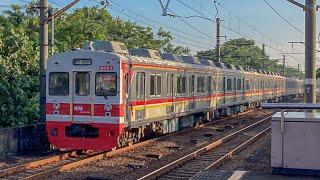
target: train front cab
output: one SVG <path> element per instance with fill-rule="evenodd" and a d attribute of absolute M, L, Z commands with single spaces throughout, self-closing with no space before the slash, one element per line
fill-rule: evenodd
<path fill-rule="evenodd" d="M 46 128 L 49 141 L 53 146 L 60 149 L 81 150 L 109 150 L 117 145 L 117 139 L 123 127 L 123 107 L 120 103 L 120 93 L 119 88 L 121 75 L 117 56 L 102 52 L 82 51 L 74 51 L 53 56 L 48 62 L 47 79 Z"/>

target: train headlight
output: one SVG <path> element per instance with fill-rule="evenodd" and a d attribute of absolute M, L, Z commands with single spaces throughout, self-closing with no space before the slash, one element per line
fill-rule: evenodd
<path fill-rule="evenodd" d="M 59 114 L 59 110 L 54 110 L 53 113 L 54 115 L 58 115 Z"/>
<path fill-rule="evenodd" d="M 112 105 L 110 104 L 105 104 L 104 109 L 106 111 L 111 111 L 112 107 Z"/>
<path fill-rule="evenodd" d="M 60 104 L 58 103 L 53 103 L 53 109 L 56 110 L 60 109 Z"/>

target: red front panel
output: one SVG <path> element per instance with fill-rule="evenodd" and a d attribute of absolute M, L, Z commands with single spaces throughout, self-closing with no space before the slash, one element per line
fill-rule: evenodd
<path fill-rule="evenodd" d="M 124 127 L 124 124 L 116 124 L 94 123 L 90 123 L 94 128 L 98 128 L 98 138 L 81 138 L 67 137 L 65 131 L 66 127 L 70 126 L 72 122 L 57 122 L 47 121 L 46 124 L 46 129 L 48 136 L 49 142 L 57 148 L 67 149 L 72 150 L 96 150 L 100 151 L 111 150 L 112 148 L 117 146 L 117 140 L 121 132 Z M 51 130 L 53 129 L 57 129 L 57 135 L 52 137 Z"/>

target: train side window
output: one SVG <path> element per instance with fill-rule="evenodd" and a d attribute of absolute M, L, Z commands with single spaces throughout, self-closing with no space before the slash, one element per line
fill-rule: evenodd
<path fill-rule="evenodd" d="M 186 85 L 187 81 L 186 76 L 180 76 L 182 75 L 178 76 L 177 81 L 177 93 L 180 94 L 186 94 Z"/>
<path fill-rule="evenodd" d="M 173 74 L 167 74 L 167 93 L 166 91 L 167 95 L 170 95 L 171 97 L 173 90 L 173 86 L 172 88 L 173 81 L 172 83 L 173 78 Z"/>
<path fill-rule="evenodd" d="M 181 81 L 182 79 L 181 85 L 182 90 L 181 88 L 181 90 L 182 94 L 186 94 L 186 89 L 187 81 L 186 76 L 182 76 L 182 77 Z"/>
<path fill-rule="evenodd" d="M 75 91 L 76 95 L 81 96 L 88 96 L 90 93 L 90 74 L 87 72 L 77 72 L 75 76 Z"/>
<path fill-rule="evenodd" d="M 209 75 L 207 78 L 207 92 L 210 93 L 212 92 L 212 79 Z"/>
<path fill-rule="evenodd" d="M 222 80 L 222 87 L 221 92 L 225 92 L 226 90 L 226 86 L 225 88 L 226 84 L 226 77 L 224 77 L 220 80 Z"/>
<path fill-rule="evenodd" d="M 157 75 L 157 89 L 156 94 L 157 96 L 161 96 L 162 88 L 162 76 L 161 75 Z"/>
<path fill-rule="evenodd" d="M 161 75 L 157 74 L 150 74 L 150 96 L 161 96 L 162 86 L 162 79 Z"/>
<path fill-rule="evenodd" d="M 212 87 L 211 91 L 214 92 L 216 92 L 216 81 L 215 83 L 216 80 L 213 76 L 211 83 L 212 81 Z"/>
<path fill-rule="evenodd" d="M 66 72 L 51 72 L 49 75 L 49 95 L 56 96 L 65 96 L 69 95 L 69 74 Z"/>
<path fill-rule="evenodd" d="M 232 91 L 232 80 L 233 79 L 229 78 L 227 80 L 227 91 Z"/>
<path fill-rule="evenodd" d="M 249 81 L 250 80 L 246 79 L 246 90 L 250 90 L 250 86 Z"/>
<path fill-rule="evenodd" d="M 195 84 L 195 75 L 191 75 L 189 78 L 189 90 L 190 94 L 194 95 L 192 94 L 194 94 Z"/>
<path fill-rule="evenodd" d="M 241 91 L 242 87 L 242 83 L 241 79 L 237 79 L 237 90 L 240 91 Z"/>
<path fill-rule="evenodd" d="M 95 92 L 97 96 L 116 96 L 117 92 L 117 74 L 114 72 L 98 72 L 97 74 L 96 72 L 95 83 Z"/>
<path fill-rule="evenodd" d="M 141 72 L 137 72 L 136 77 L 136 93 L 137 99 L 142 99 L 144 98 L 145 84 L 144 86 L 145 82 L 145 73 Z"/>
<path fill-rule="evenodd" d="M 204 85 L 205 87 L 204 81 L 204 77 L 203 76 L 199 76 L 198 78 L 197 76 L 197 92 L 200 93 L 204 93 L 205 92 L 205 88 Z"/>
<path fill-rule="evenodd" d="M 155 74 L 151 74 L 150 77 L 150 96 L 155 96 L 156 94 L 156 75 Z"/>

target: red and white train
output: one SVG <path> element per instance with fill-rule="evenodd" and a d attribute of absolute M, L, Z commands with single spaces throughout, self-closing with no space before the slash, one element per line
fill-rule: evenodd
<path fill-rule="evenodd" d="M 47 73 L 46 127 L 49 140 L 54 147 L 62 149 L 79 150 L 108 150 L 134 143 L 147 136 L 154 134 L 170 133 L 205 121 L 209 121 L 220 115 L 229 115 L 244 111 L 265 101 L 278 101 L 286 97 L 302 95 L 303 81 L 282 77 L 274 73 L 246 71 L 239 67 L 221 63 L 215 63 L 205 60 L 200 61 L 196 58 L 191 56 L 175 56 L 171 54 L 161 54 L 157 51 L 145 49 L 132 49 L 128 51 L 124 44 L 116 42 L 97 41 L 85 45 L 84 50 L 75 50 L 54 55 L 48 60 Z"/>

